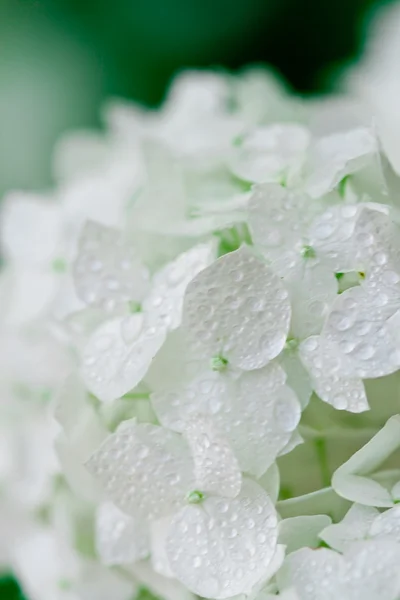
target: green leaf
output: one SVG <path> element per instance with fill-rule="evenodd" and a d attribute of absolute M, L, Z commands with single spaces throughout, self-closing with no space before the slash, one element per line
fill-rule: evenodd
<path fill-rule="evenodd" d="M 15 578 L 10 574 L 5 574 L 0 577 L 0 596 L 1 600 L 26 600 L 22 593 L 18 584 Z"/>

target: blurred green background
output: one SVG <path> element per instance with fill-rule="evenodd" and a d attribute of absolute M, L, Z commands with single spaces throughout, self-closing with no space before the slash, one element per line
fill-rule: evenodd
<path fill-rule="evenodd" d="M 356 59 L 362 49 L 368 23 L 383 1 L 370 0 L 0 0 L 0 194 L 11 188 L 42 188 L 51 184 L 51 154 L 55 141 L 63 131 L 74 128 L 99 126 L 99 109 L 103 100 L 110 96 L 128 97 L 150 105 L 157 105 L 162 99 L 172 74 L 185 67 L 223 66 L 233 69 L 252 62 L 268 62 L 285 76 L 293 87 L 304 93 L 328 91 L 338 64 Z M 18 588 L 11 579 L 3 578 L 0 582 L 0 600 L 15 600 L 21 598 Z"/>

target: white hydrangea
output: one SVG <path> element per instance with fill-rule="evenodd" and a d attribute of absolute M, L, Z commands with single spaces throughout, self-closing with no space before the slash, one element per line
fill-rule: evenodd
<path fill-rule="evenodd" d="M 372 122 L 345 121 L 336 101 L 305 101 L 288 94 L 270 74 L 257 68 L 240 74 L 184 73 L 174 82 L 164 106 L 155 112 L 115 101 L 105 109 L 105 134 L 81 132 L 60 142 L 54 162 L 57 185 L 51 194 L 13 192 L 3 202 L 0 225 L 3 265 L 0 277 L 0 412 L 1 529 L 12 542 L 0 545 L 0 566 L 14 571 L 30 600 L 197 600 L 272 600 L 399 600 L 400 520 L 400 470 L 397 456 L 400 446 L 400 253 L 399 182 L 393 170 L 386 179 L 384 143 Z"/>

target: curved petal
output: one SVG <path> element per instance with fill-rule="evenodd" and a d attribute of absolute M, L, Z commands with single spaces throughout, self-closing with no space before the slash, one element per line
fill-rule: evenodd
<path fill-rule="evenodd" d="M 310 374 L 314 390 L 321 399 L 339 410 L 345 410 L 356 413 L 368 410 L 369 407 L 362 380 L 349 374 L 345 362 L 335 344 L 319 336 L 313 336 L 302 342 L 299 348 L 299 355 L 304 365 Z"/>
<path fill-rule="evenodd" d="M 108 566 L 121 565 L 128 564 L 144 558 L 149 554 L 149 540 L 148 531 L 145 523 L 140 519 L 136 519 L 127 515 L 120 510 L 111 502 L 106 502 L 98 507 L 96 514 L 95 536 L 97 553 L 102 563 Z"/>
<path fill-rule="evenodd" d="M 194 469 L 197 489 L 217 495 L 233 498 L 239 494 L 242 482 L 242 478 L 238 463 L 234 454 L 227 441 L 216 431 L 211 418 L 198 415 L 186 424 L 184 435 L 191 450 L 194 462 Z"/>
<path fill-rule="evenodd" d="M 0 235 L 3 255 L 8 259 L 23 266 L 41 265 L 50 267 L 60 243 L 61 225 L 61 212 L 58 205 L 52 199 L 22 192 L 12 192 L 2 201 L 0 227 Z"/>
<path fill-rule="evenodd" d="M 373 538 L 386 539 L 390 539 L 400 544 L 400 506 L 396 506 L 380 514 L 377 512 L 374 519 L 370 525 L 368 535 Z"/>
<path fill-rule="evenodd" d="M 88 389 L 101 400 L 105 402 L 110 401 L 122 396 L 136 386 L 145 375 L 152 361 L 164 342 L 166 334 L 165 329 L 149 326 L 141 313 L 125 319 L 118 318 L 106 322 L 96 329 L 89 339 L 83 352 L 82 365 L 82 375 Z"/>
<path fill-rule="evenodd" d="M 380 377 L 392 373 L 400 367 L 400 351 L 396 334 L 398 316 L 392 309 L 388 310 L 387 297 L 384 293 L 380 294 L 373 294 L 358 286 L 347 290 L 338 296 L 325 323 L 322 334 L 326 339 L 337 344 L 338 349 L 343 358 L 342 362 L 348 365 L 348 369 L 355 377 L 370 378 Z"/>
<path fill-rule="evenodd" d="M 290 441 L 300 419 L 301 407 L 296 395 L 286 383 L 286 375 L 282 368 L 275 362 L 261 369 L 239 373 L 204 371 L 192 379 L 190 383 L 179 388 L 158 392 L 152 395 L 152 403 L 157 416 L 164 425 L 178 431 L 184 430 L 186 420 L 199 413 L 210 416 L 218 429 L 232 446 L 242 471 L 250 472 L 258 477 L 264 473 L 275 460 L 279 453 Z"/>
<path fill-rule="evenodd" d="M 335 472 L 332 478 L 332 486 L 337 494 L 354 502 L 370 506 L 383 507 L 390 507 L 394 505 L 390 492 L 379 483 L 368 476 L 376 471 L 379 466 L 400 446 L 400 415 L 395 415 L 389 419 L 385 425 L 374 437 Z"/>
<path fill-rule="evenodd" d="M 81 233 L 78 244 L 78 255 L 73 266 L 73 274 L 76 291 L 79 297 L 88 305 L 97 306 L 110 311 L 122 305 L 127 305 L 129 301 L 141 302 L 149 289 L 149 272 L 141 262 L 134 247 L 123 239 L 122 232 L 93 221 L 87 221 Z"/>
<path fill-rule="evenodd" d="M 338 523 L 329 525 L 320 532 L 319 537 L 333 549 L 342 552 L 348 549 L 354 541 L 365 539 L 367 537 L 369 529 L 373 521 L 379 514 L 378 510 L 373 507 L 355 503 L 346 514 L 342 521 Z"/>
<path fill-rule="evenodd" d="M 284 520 L 279 523 L 279 534 L 278 541 L 286 546 L 286 553 L 288 554 L 306 546 L 312 548 L 317 548 L 320 543 L 319 534 L 322 530 L 330 525 L 332 521 L 329 516 L 321 514 L 322 515 L 305 515 L 289 518 Z"/>
<path fill-rule="evenodd" d="M 275 554 L 277 539 L 277 519 L 274 507 L 264 490 L 253 481 L 245 480 L 240 495 L 235 499 L 207 498 L 202 505 L 188 506 L 180 511 L 172 521 L 167 543 L 167 552 L 171 567 L 179 580 L 195 593 L 206 598 L 220 599 L 242 593 L 248 593 L 255 584 L 263 578 Z"/>
<path fill-rule="evenodd" d="M 377 142 L 375 137 L 369 129 L 362 127 L 346 131 L 335 133 L 321 138 L 311 147 L 308 167 L 309 175 L 306 185 L 306 190 L 311 197 L 318 198 L 333 190 L 345 176 L 355 172 L 366 166 L 369 160 L 377 151 Z"/>
<path fill-rule="evenodd" d="M 99 479 L 108 497 L 123 511 L 129 515 L 147 520 L 153 520 L 172 513 L 184 503 L 186 494 L 194 489 L 193 464 L 186 442 L 180 436 L 161 427 L 148 424 L 126 424 L 105 441 L 91 457 L 86 465 L 90 472 Z"/>
<path fill-rule="evenodd" d="M 272 260 L 279 259 L 283 250 L 292 249 L 301 244 L 305 232 L 315 212 L 312 202 L 305 196 L 276 184 L 265 184 L 256 186 L 249 202 L 248 217 L 249 226 L 254 244 L 262 251 L 264 255 Z"/>
<path fill-rule="evenodd" d="M 300 170 L 310 138 L 310 133 L 304 126 L 294 123 L 279 123 L 275 124 L 257 127 L 241 140 L 230 162 L 230 167 L 233 173 L 243 180 L 257 183 L 284 180 Z"/>
<path fill-rule="evenodd" d="M 143 304 L 143 308 L 148 314 L 151 321 L 164 326 L 169 329 L 175 329 L 181 324 L 181 319 L 183 300 L 186 289 L 192 279 L 207 266 L 211 263 L 215 255 L 214 244 L 200 244 L 178 256 L 175 260 L 168 264 L 157 273 L 154 276 L 150 293 L 146 298 Z"/>
<path fill-rule="evenodd" d="M 199 274 L 188 286 L 184 300 L 183 317 L 183 325 L 188 336 L 192 342 L 211 358 L 215 356 L 222 356 L 240 368 L 247 370 L 260 368 L 279 354 L 285 343 L 289 327 L 291 311 L 288 294 L 277 276 L 263 263 L 253 255 L 247 247 L 243 246 L 238 250 L 223 256 Z"/>

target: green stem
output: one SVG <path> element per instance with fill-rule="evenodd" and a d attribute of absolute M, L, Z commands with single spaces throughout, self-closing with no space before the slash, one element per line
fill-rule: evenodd
<path fill-rule="evenodd" d="M 322 484 L 323 487 L 329 487 L 331 483 L 331 478 L 329 466 L 328 461 L 327 449 L 326 444 L 326 439 L 319 438 L 314 440 L 314 443 L 320 468 Z"/>

